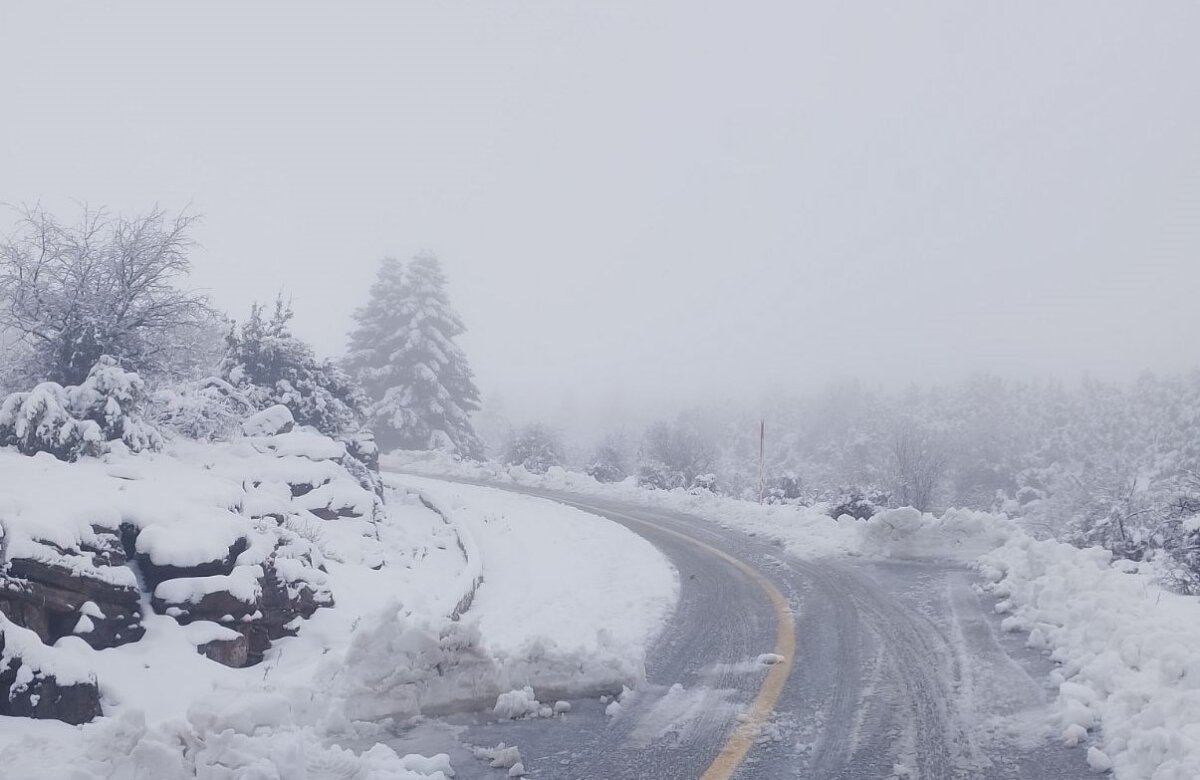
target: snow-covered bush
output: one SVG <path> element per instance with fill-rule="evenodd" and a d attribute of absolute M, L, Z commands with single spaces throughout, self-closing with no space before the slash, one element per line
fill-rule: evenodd
<path fill-rule="evenodd" d="M 624 441 L 618 437 L 608 437 L 597 447 L 585 472 L 599 482 L 608 483 L 620 482 L 629 476 L 629 468 Z"/>
<path fill-rule="evenodd" d="M 62 460 L 72 461 L 83 455 L 96 455 L 102 450 L 102 436 L 98 425 L 94 422 L 79 420 L 69 412 L 66 390 L 56 383 L 47 382 L 38 385 L 32 391 L 10 394 L 0 406 L 0 446 L 14 446 L 22 453 L 28 455 L 44 452 Z"/>
<path fill-rule="evenodd" d="M 109 442 L 120 441 L 133 452 L 160 449 L 164 440 L 155 427 L 143 419 L 141 409 L 144 398 L 144 385 L 137 374 L 124 371 L 112 357 L 102 356 L 81 385 L 64 387 L 52 382 L 41 383 L 31 391 L 11 394 L 0 405 L 0 446 L 14 446 L 25 455 L 45 452 L 63 460 L 73 461 L 82 456 L 101 454 Z"/>
<path fill-rule="evenodd" d="M 221 364 L 221 377 L 240 392 L 253 407 L 260 410 L 279 404 L 288 407 L 298 424 L 311 426 L 328 435 L 334 436 L 359 429 L 364 414 L 364 400 L 354 381 L 331 361 L 318 359 L 310 346 L 291 333 L 288 324 L 293 315 L 290 307 L 279 297 L 271 315 L 266 317 L 261 306 L 255 305 L 248 320 L 228 334 L 226 355 Z"/>
<path fill-rule="evenodd" d="M 766 487 L 766 503 L 785 503 L 799 501 L 803 496 L 803 485 L 799 477 L 793 473 L 787 473 L 771 479 Z"/>
<path fill-rule="evenodd" d="M 840 490 L 830 503 L 829 515 L 835 519 L 847 515 L 859 520 L 868 520 L 888 506 L 888 497 L 886 493 L 876 490 L 853 487 Z"/>
<path fill-rule="evenodd" d="M 218 377 L 208 377 L 198 381 L 161 388 L 152 394 L 149 400 L 149 415 L 158 424 L 187 438 L 206 441 L 226 440 L 234 433 L 245 416 L 254 408 L 246 397 L 229 383 Z"/>
<path fill-rule="evenodd" d="M 639 485 L 646 488 L 660 490 L 670 490 L 685 487 L 685 480 L 682 474 L 670 468 L 666 464 L 652 460 L 644 460 L 638 465 L 637 480 Z"/>
<path fill-rule="evenodd" d="M 539 423 L 532 423 L 512 432 L 505 447 L 504 462 L 509 465 L 518 465 L 535 474 L 545 474 L 551 467 L 563 465 L 563 449 L 559 435 L 554 429 Z"/>
<path fill-rule="evenodd" d="M 159 431 L 144 419 L 142 410 L 145 399 L 145 387 L 141 378 L 135 373 L 124 371 L 113 357 L 103 355 L 80 386 L 66 388 L 71 411 L 81 419 L 96 423 L 105 441 L 121 440 L 132 452 L 161 449 L 163 441 Z"/>
<path fill-rule="evenodd" d="M 646 431 L 639 457 L 638 480 L 643 486 L 666 490 L 678 488 L 706 487 L 697 483 L 699 477 L 713 475 L 713 452 L 708 442 L 691 426 L 682 421 L 675 424 L 660 422 L 650 426 Z"/>

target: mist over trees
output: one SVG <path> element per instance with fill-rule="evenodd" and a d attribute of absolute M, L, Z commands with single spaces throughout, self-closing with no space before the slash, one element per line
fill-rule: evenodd
<path fill-rule="evenodd" d="M 730 496 L 758 500 L 758 420 L 766 419 L 765 500 L 825 505 L 828 514 L 867 518 L 883 507 L 911 506 L 936 513 L 952 506 L 1005 512 L 1024 521 L 1033 531 L 1084 545 L 1100 545 L 1129 560 L 1159 559 L 1184 591 L 1200 585 L 1200 372 L 1171 376 L 1146 375 L 1125 383 L 1086 379 L 1074 385 L 1052 382 L 1019 382 L 983 375 L 955 384 L 889 392 L 851 382 L 754 405 L 726 403 L 682 411 L 676 418 L 648 424 L 635 447 L 610 437 L 564 449 L 581 454 L 564 466 L 585 470 L 603 482 L 633 474 L 644 488 L 714 489 Z"/>
<path fill-rule="evenodd" d="M 154 449 L 163 443 L 158 429 L 201 440 L 229 437 L 246 415 L 281 403 L 297 422 L 341 439 L 369 461 L 377 454 L 369 441 L 373 431 L 383 449 L 444 449 L 459 457 L 493 457 L 540 474 L 557 467 L 580 469 L 605 483 L 630 480 L 648 489 L 710 491 L 747 499 L 822 505 L 831 516 L 869 517 L 883 507 L 912 506 L 926 512 L 958 507 L 1007 512 L 1039 533 L 1084 545 L 1100 545 L 1129 560 L 1159 560 L 1181 591 L 1200 591 L 1200 374 L 1142 377 L 1133 382 L 1019 382 L 983 375 L 956 384 L 885 391 L 848 381 L 820 392 L 777 395 L 763 404 L 723 403 L 688 409 L 641 426 L 614 417 L 606 434 L 593 440 L 567 440 L 551 424 L 507 425 L 489 418 L 490 448 L 485 448 L 472 423 L 481 396 L 458 340 L 465 327 L 450 303 L 440 262 L 432 255 L 383 260 L 355 320 L 345 361 L 322 357 L 291 331 L 292 305 L 279 296 L 272 307 L 254 305 L 245 320 L 234 324 L 188 284 L 191 217 L 154 210 L 133 218 L 84 209 L 77 222 L 66 223 L 38 209 L 24 210 L 13 235 L 0 244 L 0 380 L 8 396 L 0 400 L 0 444 L 70 460 L 90 454 L 98 443 L 119 441 L 131 450 Z M 759 464 L 759 420 L 766 420 L 765 463 Z"/>
<path fill-rule="evenodd" d="M 505 464 L 524 468 L 532 473 L 545 474 L 550 468 L 563 466 L 566 461 L 561 435 L 550 426 L 535 422 L 511 431 L 504 445 L 502 457 Z"/>

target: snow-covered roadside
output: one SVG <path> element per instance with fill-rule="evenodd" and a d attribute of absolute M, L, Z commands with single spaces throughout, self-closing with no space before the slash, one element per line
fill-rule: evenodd
<path fill-rule="evenodd" d="M 280 538 L 296 547 L 303 558 L 284 558 L 282 546 L 269 561 L 281 576 L 308 584 L 331 597 L 307 617 L 289 624 L 298 634 L 272 640 L 260 664 L 233 669 L 196 652 L 205 642 L 237 635 L 215 618 L 180 622 L 151 608 L 149 593 L 141 597 L 139 639 L 93 649 L 83 638 L 103 613 L 85 604 L 76 632 L 47 645 L 33 631 L 0 617 L 5 664 L 18 658 L 22 670 L 41 669 L 63 682 L 98 683 L 104 716 L 80 727 L 56 721 L 0 716 L 0 761 L 5 777 L 162 780 L 178 778 L 264 778 L 347 777 L 444 780 L 451 772 L 446 757 L 399 756 L 382 745 L 358 754 L 336 747 L 343 735 L 361 745 L 374 726 L 347 721 L 334 693 L 314 684 L 323 669 L 343 663 L 358 633 L 393 617 L 395 599 L 404 598 L 406 614 L 448 615 L 464 595 L 459 589 L 468 564 L 453 528 L 412 494 L 390 489 L 386 507 L 379 507 L 336 461 L 345 452 L 325 437 L 299 430 L 282 436 L 250 437 L 218 445 L 176 440 L 161 454 L 117 452 L 72 464 L 0 449 L 0 524 L 4 531 L 4 565 L 21 560 L 64 566 L 96 580 L 134 586 L 135 567 L 93 564 L 87 551 L 105 528 L 136 527 L 147 562 L 188 566 L 240 548 L 230 575 L 167 579 L 154 590 L 154 598 L 189 600 L 219 583 L 234 598 L 257 598 L 264 556 Z"/>
<path fill-rule="evenodd" d="M 1061 665 L 1052 675 L 1059 688 L 1058 708 L 1063 737 L 1070 744 L 1084 741 L 1089 731 L 1100 729 L 1100 744 L 1089 749 L 1088 761 L 1096 770 L 1112 769 L 1116 777 L 1158 780 L 1192 780 L 1200 776 L 1200 638 L 1200 600 L 1163 591 L 1150 574 L 1139 573 L 1127 562 L 1114 564 L 1109 553 L 1098 548 L 1083 550 L 1053 540 L 1038 541 L 1021 534 L 982 558 L 979 565 L 992 593 L 999 598 L 997 612 L 1010 613 L 1003 623 L 1006 630 L 1027 632 L 1030 647 L 1047 649 Z"/>
<path fill-rule="evenodd" d="M 356 632 L 343 663 L 325 666 L 322 687 L 335 691 L 340 703 L 333 709 L 349 720 L 400 720 L 466 709 L 494 709 L 501 718 L 540 713 L 538 697 L 549 703 L 562 697 L 616 692 L 643 679 L 647 649 L 668 619 L 677 600 L 679 584 L 674 569 L 656 548 L 613 522 L 554 503 L 487 488 L 472 487 L 413 477 L 384 476 L 395 489 L 416 490 L 455 526 L 468 557 L 479 562 L 456 581 L 475 590 L 461 621 L 405 611 L 399 603 L 392 604 L 393 619 L 377 620 Z M 504 702 L 518 699 L 525 704 L 515 709 Z"/>
<path fill-rule="evenodd" d="M 650 508 L 694 514 L 718 525 L 769 538 L 780 543 L 791 553 L 804 557 L 857 553 L 861 550 L 859 522 L 851 520 L 834 521 L 823 512 L 821 506 L 763 505 L 732 498 L 704 490 L 649 490 L 639 487 L 633 478 L 615 483 L 602 483 L 585 474 L 554 467 L 544 475 L 534 474 L 523 468 L 456 460 L 440 452 L 400 452 L 381 456 L 382 470 L 437 477 L 446 476 L 499 483 L 506 483 L 620 500 Z"/>
<path fill-rule="evenodd" d="M 866 522 L 830 519 L 819 507 L 764 506 L 701 492 L 643 490 L 631 481 L 606 485 L 582 474 L 553 469 L 545 476 L 490 464 L 457 463 L 444 457 L 401 453 L 386 457 L 384 468 L 524 485 L 623 500 L 644 506 L 691 513 L 722 525 L 778 541 L 792 554 L 807 558 L 841 554 L 889 557 L 931 556 L 976 564 L 1005 619 L 1005 630 L 1028 632 L 1028 646 L 1048 652 L 1059 665 L 1049 681 L 1059 689 L 1056 705 L 1065 742 L 1088 745 L 1086 759 L 1096 771 L 1109 771 L 1120 780 L 1194 780 L 1200 776 L 1200 686 L 1189 674 L 1200 667 L 1200 600 L 1167 592 L 1148 568 L 1117 560 L 1102 549 L 1080 549 L 1060 542 L 1035 540 L 1017 521 L 1002 515 L 952 510 L 939 517 L 903 509 L 884 512 Z"/>
<path fill-rule="evenodd" d="M 282 433 L 259 432 L 221 444 L 174 440 L 163 453 L 114 452 L 72 463 L 0 449 L 0 554 L 8 588 L 27 588 L 17 563 L 45 577 L 60 569 L 82 590 L 112 583 L 141 604 L 101 639 L 91 635 L 109 616 L 89 602 L 64 615 L 76 631 L 32 623 L 44 636 L 0 616 L 0 652 L 25 664 L 17 669 L 55 675 L 62 686 L 78 682 L 97 687 L 104 714 L 84 726 L 0 715 L 0 762 L 7 777 L 60 778 L 69 764 L 77 780 L 338 777 L 440 780 L 453 773 L 445 757 L 398 756 L 382 745 L 357 753 L 338 748 L 339 740 L 370 746 L 388 724 L 466 708 L 493 709 L 508 694 L 539 710 L 532 694 L 555 696 L 618 690 L 642 677 L 646 649 L 673 609 L 679 588 L 674 571 L 658 550 L 615 523 L 545 501 L 424 480 L 391 481 L 383 504 L 351 474 L 344 447 L 307 429 Z M 202 654 L 209 642 L 241 643 L 240 627 L 264 620 L 265 571 L 274 572 L 298 598 L 312 590 L 318 602 L 262 646 L 260 663 L 219 662 Z M 215 594 L 218 606 L 199 612 Z"/>
<path fill-rule="evenodd" d="M 679 595 L 678 575 L 664 555 L 648 542 L 612 521 L 549 501 L 503 491 L 415 477 L 386 475 L 388 483 L 421 492 L 465 530 L 481 551 L 482 581 L 467 617 L 478 626 L 484 646 L 500 666 L 503 686 L 511 690 L 526 686 L 560 695 L 615 692 L 642 679 L 647 650 L 669 618 Z"/>

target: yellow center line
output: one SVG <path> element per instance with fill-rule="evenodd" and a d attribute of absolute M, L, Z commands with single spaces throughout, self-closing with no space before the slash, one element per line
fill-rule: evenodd
<path fill-rule="evenodd" d="M 773 653 L 783 658 L 770 666 L 756 696 L 744 718 L 727 739 L 717 756 L 698 780 L 729 780 L 752 747 L 761 727 L 769 720 L 790 674 L 795 654 L 795 628 L 793 615 L 785 597 L 764 575 L 746 563 L 721 550 L 684 533 L 626 514 L 574 502 L 565 502 L 592 513 L 614 516 L 671 535 L 722 559 L 754 580 L 769 598 L 776 621 L 776 637 Z"/>

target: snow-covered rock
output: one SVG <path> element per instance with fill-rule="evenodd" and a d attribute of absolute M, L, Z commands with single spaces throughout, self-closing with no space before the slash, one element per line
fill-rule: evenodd
<path fill-rule="evenodd" d="M 285 405 L 277 404 L 247 417 L 241 424 L 241 429 L 244 435 L 251 436 L 272 436 L 280 434 L 290 433 L 295 427 L 295 421 L 291 412 Z"/>

